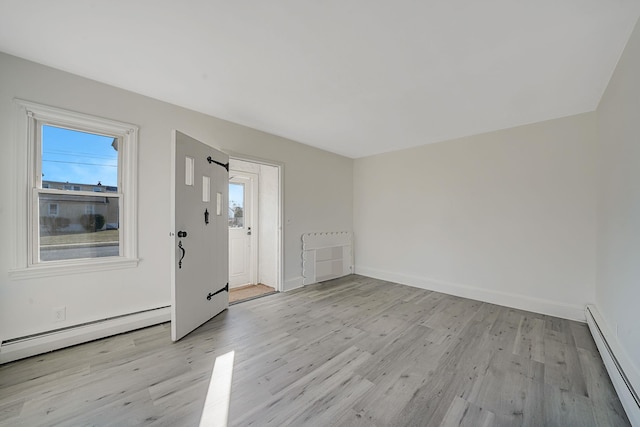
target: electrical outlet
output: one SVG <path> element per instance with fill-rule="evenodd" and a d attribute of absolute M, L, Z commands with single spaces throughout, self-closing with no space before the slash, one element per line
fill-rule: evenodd
<path fill-rule="evenodd" d="M 53 322 L 60 322 L 65 320 L 66 318 L 66 307 L 64 306 L 60 306 L 62 307 L 57 307 L 53 308 Z"/>

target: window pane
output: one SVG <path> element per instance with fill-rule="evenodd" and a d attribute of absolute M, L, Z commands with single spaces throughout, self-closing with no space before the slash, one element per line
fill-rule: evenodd
<path fill-rule="evenodd" d="M 229 186 L 229 228 L 244 228 L 244 220 L 243 216 L 244 210 L 244 184 L 230 183 Z"/>
<path fill-rule="evenodd" d="M 40 261 L 47 261 L 102 257 L 119 255 L 119 199 L 115 197 L 71 195 L 60 195 L 40 194 L 39 206 L 40 218 L 39 224 L 40 244 Z"/>
<path fill-rule="evenodd" d="M 48 125 L 42 125 L 42 172 L 43 188 L 51 188 L 74 191 L 108 191 L 106 185 L 110 188 L 117 187 L 118 165 L 118 142 L 117 138 L 72 130 Z"/>

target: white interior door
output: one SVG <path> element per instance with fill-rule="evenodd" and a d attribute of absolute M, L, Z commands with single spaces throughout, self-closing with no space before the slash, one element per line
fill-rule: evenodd
<path fill-rule="evenodd" d="M 228 307 L 228 233 L 227 228 L 228 172 L 228 156 L 188 136 L 176 131 L 174 137 L 174 153 L 172 190 L 174 206 L 173 229 L 171 235 L 173 244 L 172 283 L 172 315 L 171 330 L 172 340 L 176 341 Z"/>
<path fill-rule="evenodd" d="M 255 217 L 257 210 L 257 184 L 258 176 L 252 173 L 232 171 L 229 183 L 229 281 L 231 288 L 257 283 L 257 245 L 256 241 L 258 233 L 257 227 L 258 223 Z"/>

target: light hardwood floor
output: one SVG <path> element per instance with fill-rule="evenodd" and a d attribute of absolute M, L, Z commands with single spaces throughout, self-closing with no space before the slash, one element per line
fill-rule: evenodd
<path fill-rule="evenodd" d="M 177 343 L 171 343 L 168 323 L 0 366 L 0 426 L 79 425 L 149 425 L 190 426 L 199 424 L 215 358 L 235 351 L 229 425 L 320 426 L 629 426 L 585 324 L 460 298 L 354 275 L 290 292 L 277 294 L 235 305 Z"/>

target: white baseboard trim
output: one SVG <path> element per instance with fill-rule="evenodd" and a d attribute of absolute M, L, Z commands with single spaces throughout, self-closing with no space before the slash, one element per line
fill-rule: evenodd
<path fill-rule="evenodd" d="M 284 285 L 284 292 L 299 288 L 304 286 L 303 279 L 302 275 L 291 279 L 285 280 Z"/>
<path fill-rule="evenodd" d="M 0 343 L 0 365 L 5 363 L 86 342 L 126 332 L 161 323 L 170 321 L 170 307 L 164 307 L 126 315 L 78 326 L 31 336 L 16 340 L 7 341 Z"/>
<path fill-rule="evenodd" d="M 640 426 L 640 399 L 638 395 L 640 391 L 640 373 L 624 350 L 620 345 L 616 336 L 612 332 L 595 305 L 588 305 L 585 311 L 588 325 L 608 373 L 628 417 L 633 426 Z"/>
<path fill-rule="evenodd" d="M 356 265 L 356 274 L 393 282 L 415 287 L 495 304 L 553 316 L 577 321 L 585 322 L 585 314 L 582 306 L 566 304 L 544 299 L 536 298 L 519 294 L 502 292 L 449 282 L 381 270 L 369 267 Z"/>

